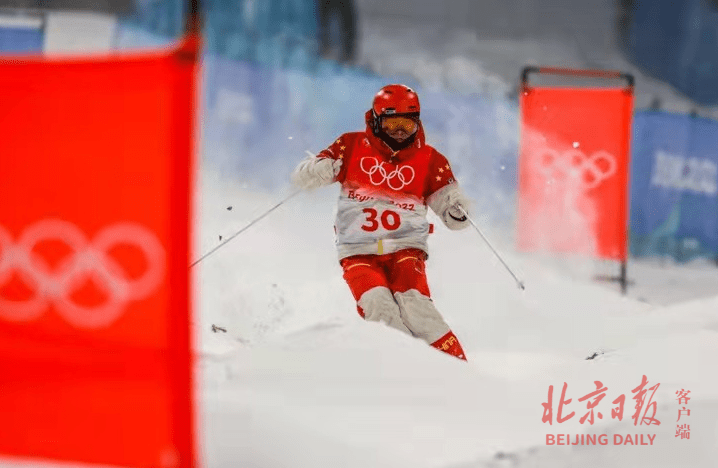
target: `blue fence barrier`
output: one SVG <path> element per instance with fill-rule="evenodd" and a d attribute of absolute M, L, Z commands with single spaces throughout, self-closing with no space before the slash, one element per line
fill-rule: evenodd
<path fill-rule="evenodd" d="M 718 22 L 718 2 L 711 0 L 687 0 L 678 2 L 671 0 L 654 0 L 642 2 L 633 2 L 631 20 L 624 38 L 623 47 L 630 59 L 649 74 L 669 83 L 694 100 L 705 105 L 718 105 Z"/>
<path fill-rule="evenodd" d="M 43 42 L 44 36 L 43 23 L 41 19 L 30 19 L 20 20 L 12 18 L 4 19 L 0 17 L 0 53 L 40 53 L 43 49 Z"/>
<path fill-rule="evenodd" d="M 202 5 L 205 46 L 209 52 L 234 60 L 285 67 L 305 69 L 314 65 L 313 59 L 317 56 L 317 0 L 207 0 Z M 138 0 L 135 4 L 135 11 L 123 18 L 121 22 L 165 38 L 174 39 L 180 36 L 185 26 L 185 2 L 177 0 Z"/>
<path fill-rule="evenodd" d="M 634 125 L 631 176 L 631 208 L 630 251 L 633 256 L 640 257 L 655 256 L 672 257 L 679 261 L 687 261 L 697 257 L 718 258 L 718 122 L 705 119 L 659 112 L 638 112 L 634 118 Z"/>

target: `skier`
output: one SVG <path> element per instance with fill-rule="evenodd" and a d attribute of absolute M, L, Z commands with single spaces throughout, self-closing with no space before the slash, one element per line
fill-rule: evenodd
<path fill-rule="evenodd" d="M 426 218 L 428 205 L 450 230 L 464 229 L 470 224 L 464 213 L 469 201 L 460 188 L 445 157 L 426 143 L 420 116 L 420 105 L 417 93 L 405 85 L 393 84 L 384 87 L 375 95 L 372 108 L 365 113 L 366 131 L 343 134 L 325 150 L 300 162 L 291 176 L 293 183 L 308 191 L 336 182 L 341 184 L 335 225 L 336 241 L 344 278 L 357 302 L 358 313 L 366 320 L 379 321 L 425 341 L 432 346 L 466 361 L 464 352 L 457 338 L 444 320 L 431 299 L 425 271 L 425 261 L 428 257 L 427 239 L 431 228 Z"/>

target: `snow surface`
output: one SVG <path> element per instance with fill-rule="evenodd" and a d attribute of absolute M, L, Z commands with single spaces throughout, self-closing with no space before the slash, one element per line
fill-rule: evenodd
<path fill-rule="evenodd" d="M 628 269 L 635 284 L 624 298 L 614 285 L 592 281 L 597 263 L 579 259 L 540 258 L 514 252 L 510 233 L 500 233 L 486 226 L 486 233 L 527 285 L 523 293 L 473 230 L 453 232 L 439 225 L 430 239 L 431 257 L 426 265 L 433 298 L 464 346 L 469 363 L 461 362 L 391 328 L 361 320 L 337 262 L 332 229 L 337 186 L 295 197 L 196 266 L 202 455 L 208 467 L 576 467 L 714 467 L 718 461 L 718 381 L 713 364 L 718 352 L 718 273 L 712 265 L 680 266 L 632 262 Z M 197 255 L 216 246 L 291 193 L 255 193 L 204 168 L 199 189 Z M 546 433 L 658 434 L 653 446 L 546 446 Z M 634 427 L 632 391 L 644 375 L 657 389 L 659 425 Z M 554 414 L 564 381 L 576 416 L 564 424 L 541 422 L 549 385 L 554 385 Z M 609 387 L 606 399 L 596 408 L 607 417 L 590 425 L 577 422 L 587 407 L 576 399 L 594 390 L 595 379 Z M 691 439 L 675 438 L 677 411 L 676 390 L 691 390 L 690 410 Z M 608 418 L 611 400 L 626 393 L 626 413 L 622 421 Z M 212 323 L 224 327 L 228 332 L 211 332 Z"/>

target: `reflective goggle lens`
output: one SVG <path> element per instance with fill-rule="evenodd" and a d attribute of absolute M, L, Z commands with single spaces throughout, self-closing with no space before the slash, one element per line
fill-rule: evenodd
<path fill-rule="evenodd" d="M 388 130 L 393 131 L 400 128 L 408 133 L 412 133 L 416 130 L 418 125 L 416 121 L 410 117 L 396 116 L 392 116 L 388 117 L 383 117 L 382 122 L 382 127 Z"/>

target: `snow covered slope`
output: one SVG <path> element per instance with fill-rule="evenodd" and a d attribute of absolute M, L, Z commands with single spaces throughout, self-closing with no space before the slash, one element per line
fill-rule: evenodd
<path fill-rule="evenodd" d="M 513 252 L 509 243 L 495 237 L 509 264 L 525 279 L 528 288 L 522 294 L 473 231 L 450 232 L 441 225 L 430 239 L 429 279 L 435 301 L 463 343 L 470 362 L 463 363 L 382 325 L 360 320 L 336 259 L 331 230 L 336 186 L 298 196 L 195 267 L 197 283 L 203 453 L 207 466 L 214 467 L 500 467 L 713 467 L 718 459 L 718 378 L 712 370 L 718 346 L 718 284 L 714 284 L 713 297 L 661 307 L 651 304 L 651 276 L 661 276 L 661 267 L 643 265 L 636 283 L 643 285 L 643 301 L 622 297 L 610 287 L 581 279 L 580 268 L 562 269 Z M 197 255 L 212 248 L 279 201 L 286 193 L 251 193 L 205 169 L 198 214 Z M 661 426 L 634 426 L 632 395 L 645 374 L 650 386 L 661 383 L 654 397 Z M 554 385 L 554 414 L 564 381 L 572 402 L 563 412 L 575 411 L 576 416 L 562 424 L 541 422 L 549 385 Z M 577 399 L 595 389 L 596 379 L 608 387 L 607 398 L 597 407 L 606 417 L 592 425 L 577 422 L 587 410 Z M 609 434 L 610 444 L 603 446 L 546 446 L 546 435 L 591 433 Z M 690 297 L 695 269 L 671 268 L 676 284 L 656 284 L 659 302 L 666 302 L 669 287 Z M 675 438 L 678 409 L 676 390 L 691 390 L 690 411 L 691 439 Z M 613 446 L 612 434 L 649 434 L 656 436 L 652 446 Z M 613 398 L 626 394 L 626 412 L 622 421 L 608 418 Z M 226 328 L 227 332 L 211 333 L 212 323 Z"/>

